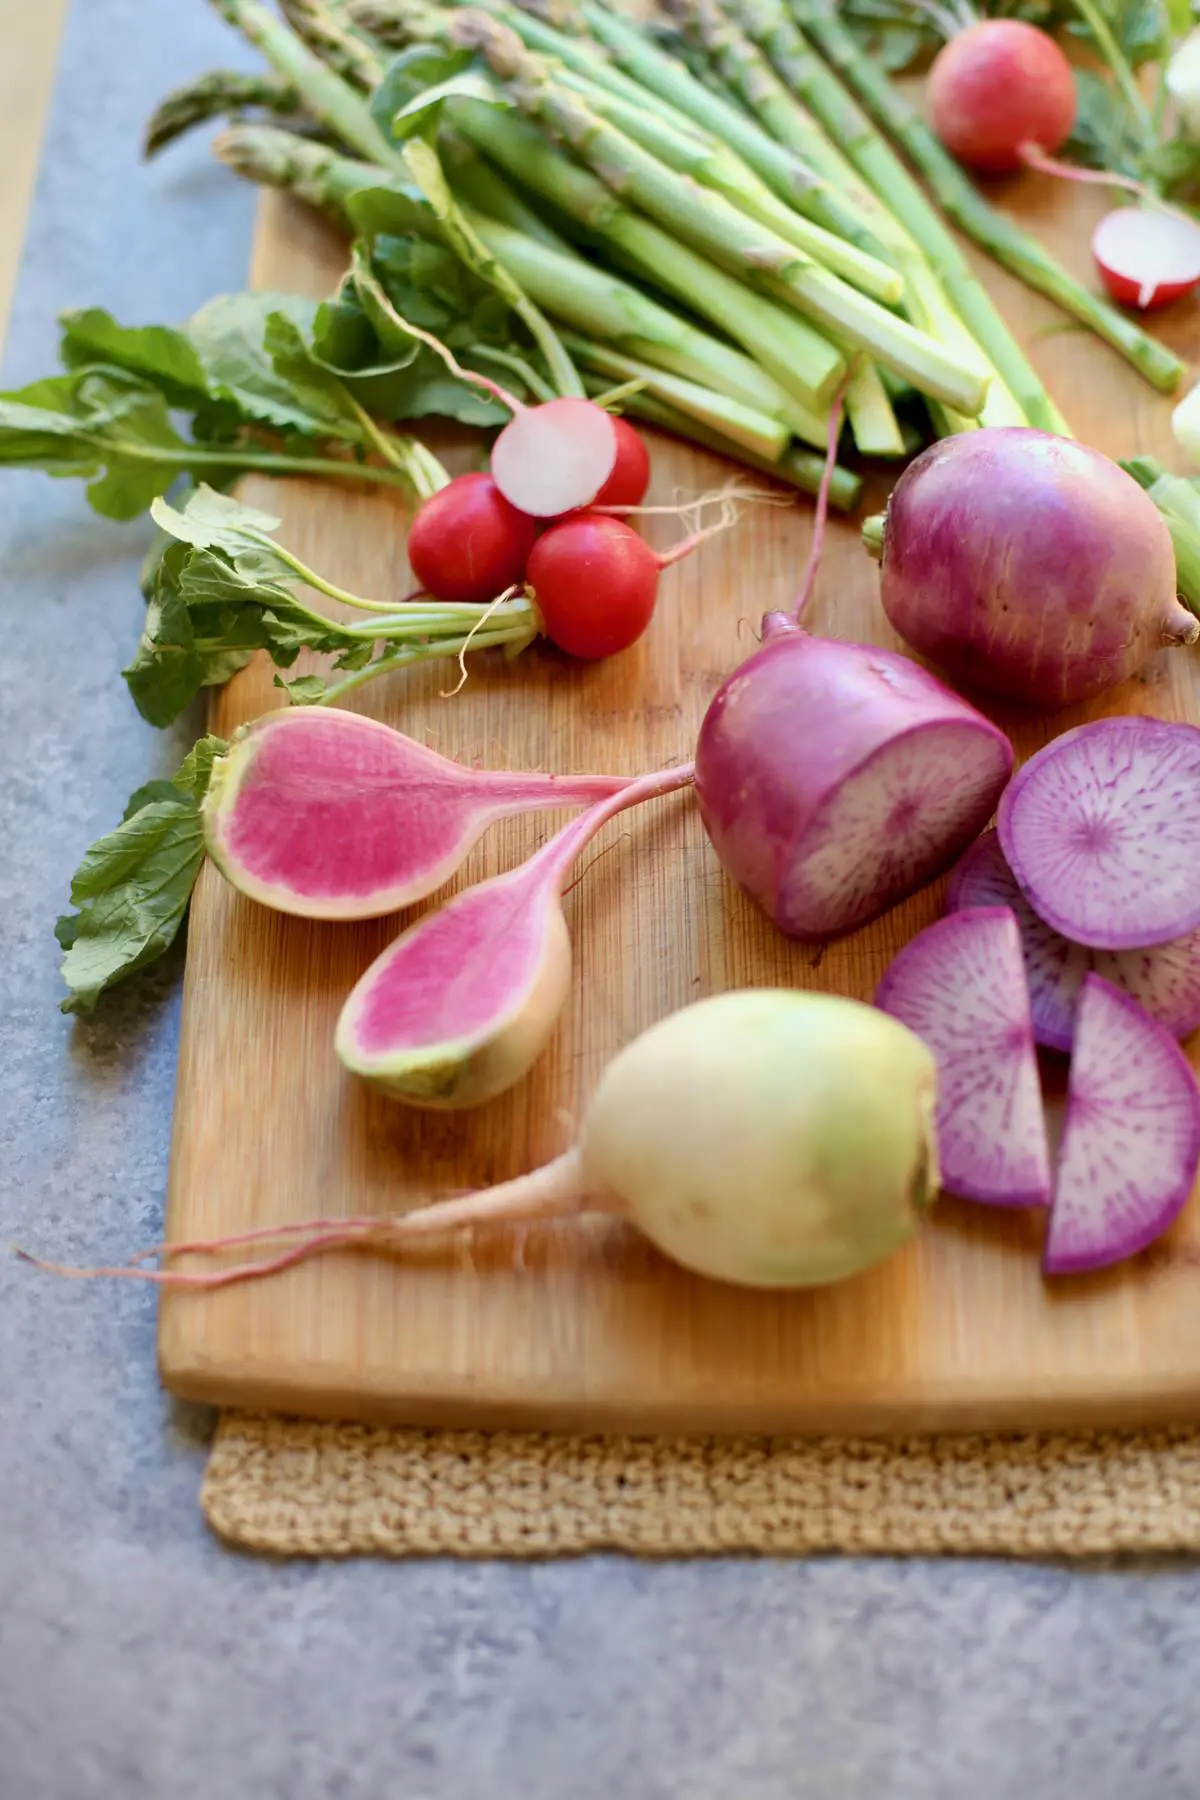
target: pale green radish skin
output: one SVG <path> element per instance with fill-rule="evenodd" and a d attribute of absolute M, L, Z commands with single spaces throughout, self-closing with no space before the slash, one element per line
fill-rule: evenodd
<path fill-rule="evenodd" d="M 914 1033 L 870 1006 L 836 996 L 789 990 L 743 990 L 696 1003 L 652 1027 L 611 1060 L 588 1110 L 578 1150 L 584 1206 L 620 1210 L 669 1257 L 695 1272 L 748 1287 L 804 1287 L 836 1282 L 882 1261 L 910 1239 L 936 1196 L 939 1182 L 933 1121 L 937 1077 L 932 1056 Z"/>

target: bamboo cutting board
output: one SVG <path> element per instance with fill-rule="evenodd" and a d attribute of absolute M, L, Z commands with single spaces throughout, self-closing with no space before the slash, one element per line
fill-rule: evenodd
<path fill-rule="evenodd" d="M 400 1261 L 345 1253 L 215 1295 L 165 1295 L 158 1338 L 162 1378 L 174 1393 L 210 1402 L 415 1423 L 644 1431 L 865 1432 L 1143 1422 L 1200 1416 L 1200 1207 L 1132 1266 L 1048 1286 L 1039 1273 L 1040 1220 L 945 1201 L 917 1243 L 879 1269 L 824 1292 L 766 1296 L 702 1282 L 668 1265 L 626 1226 L 605 1220 L 495 1233 Z M 573 994 L 548 1053 L 519 1089 L 477 1112 L 446 1117 L 406 1110 L 341 1073 L 332 1048 L 333 1023 L 350 985 L 407 918 L 354 926 L 311 925 L 254 907 L 206 869 L 191 917 L 168 1211 L 168 1236 L 179 1241 L 319 1214 L 393 1212 L 438 1193 L 510 1177 L 562 1151 L 607 1058 L 651 1022 L 704 994 L 748 984 L 808 985 L 867 999 L 897 947 L 940 913 L 941 883 L 850 939 L 822 950 L 786 942 L 722 876 L 689 796 L 640 807 L 607 827 L 566 907 L 577 958 Z M 458 759 L 555 771 L 641 772 L 687 756 L 716 685 L 749 652 L 760 613 L 790 601 L 809 545 L 812 505 L 803 499 L 786 511 L 761 509 L 668 575 L 650 633 L 625 656 L 587 668 L 535 649 L 511 665 L 475 661 L 466 689 L 450 700 L 445 669 L 399 675 L 362 694 L 361 706 Z M 979 265 L 1081 438 L 1112 454 L 1170 453 L 1169 408 L 1106 350 L 980 259 Z M 381 495 L 254 481 L 246 497 L 284 517 L 283 540 L 334 580 L 381 597 L 405 591 L 404 512 Z M 1200 656 L 1179 651 L 1097 707 L 1044 719 L 993 709 L 1024 755 L 1100 709 L 1200 721 Z M 879 606 L 876 574 L 850 521 L 831 531 L 812 622 L 830 636 L 895 644 Z M 322 294 L 338 277 L 342 248 L 306 215 L 268 200 L 256 244 L 255 284 Z M 1035 179 L 1001 196 L 1087 279 L 1092 199 Z M 730 471 L 715 458 L 652 436 L 656 501 L 717 485 Z M 561 821 L 541 815 L 494 829 L 464 872 L 471 881 L 513 865 Z M 223 734 L 280 702 L 269 667 L 253 665 L 217 698 L 213 728 Z M 1182 307 L 1174 331 L 1186 353 L 1195 309 Z M 654 519 L 649 535 L 665 544 L 674 526 Z"/>

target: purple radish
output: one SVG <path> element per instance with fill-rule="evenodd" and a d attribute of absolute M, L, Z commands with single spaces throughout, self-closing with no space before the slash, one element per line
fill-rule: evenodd
<path fill-rule="evenodd" d="M 1008 864 L 1035 911 L 1066 938 L 1095 949 L 1122 950 L 1161 945 L 1181 939 L 1200 926 L 1200 728 L 1136 716 L 1102 719 L 1061 734 L 1025 764 L 1005 792 L 998 811 L 999 838 Z"/>
<path fill-rule="evenodd" d="M 309 918 L 347 921 L 388 914 L 426 897 L 450 879 L 491 824 L 518 813 L 588 805 L 624 790 L 630 782 L 620 777 L 509 773 L 463 768 L 374 719 L 331 708 L 304 707 L 272 713 L 243 729 L 215 765 L 202 813 L 208 853 L 227 880 L 247 896 L 280 911 Z"/>
<path fill-rule="evenodd" d="M 1042 1206 L 1048 1203 L 1051 1185 L 1045 1120 L 1018 925 L 1009 908 L 987 907 L 954 912 L 921 932 L 896 956 L 879 987 L 875 1004 L 907 1025 L 932 1050 L 938 1069 L 937 1128 L 944 1188 L 962 1197 L 999 1206 Z"/>
<path fill-rule="evenodd" d="M 692 783 L 690 764 L 631 781 L 566 826 L 520 867 L 467 889 L 405 931 L 365 972 L 344 1004 L 334 1042 L 342 1064 L 395 1097 L 423 1107 L 456 1108 L 477 1105 L 507 1090 L 521 1079 L 544 1049 L 570 989 L 571 943 L 561 905 L 562 888 L 574 861 L 607 820 L 626 808 Z"/>
<path fill-rule="evenodd" d="M 1200 930 L 1162 947 L 1120 952 L 1094 951 L 1065 939 L 1033 911 L 1008 867 L 994 828 L 978 839 L 955 869 L 947 891 L 947 910 L 1007 905 L 1015 915 L 1020 930 L 1036 1041 L 1054 1050 L 1067 1051 L 1073 1042 L 1076 1013 L 1085 976 L 1093 971 L 1135 999 L 1178 1039 L 1200 1027 Z"/>
<path fill-rule="evenodd" d="M 1078 1012 L 1060 1160 L 1043 1260 L 1047 1274 L 1063 1274 L 1101 1268 L 1133 1256 L 1161 1236 L 1188 1202 L 1200 1164 L 1200 1094 L 1191 1067 L 1173 1038 L 1132 999 L 1092 972 L 1085 977 Z"/>

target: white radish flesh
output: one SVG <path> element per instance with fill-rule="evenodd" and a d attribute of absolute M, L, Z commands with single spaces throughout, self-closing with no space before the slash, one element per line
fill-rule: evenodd
<path fill-rule="evenodd" d="M 1178 1039 L 1200 1027 L 1200 929 L 1180 940 L 1158 947 L 1118 952 L 1095 951 L 1065 939 L 1034 912 L 1008 867 L 995 829 L 985 832 L 956 867 L 947 890 L 947 909 L 951 912 L 973 907 L 1009 906 L 1017 920 L 1024 954 L 1035 1036 L 1039 1044 L 1062 1052 L 1070 1049 L 1074 1035 L 1076 1013 L 1085 977 L 1093 971 L 1135 999 Z"/>
<path fill-rule="evenodd" d="M 1016 920 L 1007 908 L 978 908 L 951 914 L 920 933 L 896 957 L 880 985 L 875 1004 L 901 1020 L 930 1047 L 938 1067 L 937 1131 L 944 1187 L 961 1197 L 1001 1206 L 1043 1206 L 1050 1195 L 1049 1156 L 1029 1002 Z"/>
<path fill-rule="evenodd" d="M 510 505 L 535 518 L 551 518 L 590 504 L 611 477 L 618 457 L 618 435 L 611 416 L 590 400 L 562 397 L 538 406 L 522 408 L 499 434 L 491 451 L 490 472 L 497 488 Z"/>
<path fill-rule="evenodd" d="M 1168 304 L 1193 291 L 1200 282 L 1200 227 L 1177 213 L 1139 207 L 1121 207 L 1102 218 L 1092 237 L 1092 251 L 1110 293 L 1118 303 L 1149 311 Z"/>
<path fill-rule="evenodd" d="M 1200 729 L 1142 717 L 1115 717 L 1080 726 L 1059 736 L 1026 763 L 1005 790 L 998 812 L 999 837 L 1009 866 L 1036 912 L 1066 938 L 1093 948 L 1118 950 L 1160 945 L 1184 937 L 1200 925 Z"/>
<path fill-rule="evenodd" d="M 1078 1014 L 1061 1154 L 1044 1257 L 1046 1273 L 1063 1274 L 1101 1268 L 1133 1256 L 1159 1237 L 1177 1217 L 1190 1196 L 1200 1162 L 1200 1095 L 1190 1066 L 1172 1037 L 1130 998 L 1093 973 L 1086 976 Z"/>

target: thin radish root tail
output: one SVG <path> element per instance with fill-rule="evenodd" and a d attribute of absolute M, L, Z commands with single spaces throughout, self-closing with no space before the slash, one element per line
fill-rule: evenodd
<path fill-rule="evenodd" d="M 698 514 L 712 504 L 726 505 L 729 501 L 783 507 L 793 505 L 792 497 L 775 491 L 744 486 L 738 477 L 732 477 L 719 488 L 706 491 L 692 499 L 668 504 L 604 505 L 589 509 L 603 514 L 622 517 L 659 515 L 666 516 L 686 516 L 694 512 Z"/>
<path fill-rule="evenodd" d="M 812 597 L 821 560 L 828 515 L 830 493 L 840 439 L 846 390 L 851 377 L 848 373 L 837 393 L 830 412 L 825 461 L 816 501 L 811 547 L 799 593 L 792 615 L 792 622 L 799 626 Z"/>
<path fill-rule="evenodd" d="M 688 555 L 709 539 L 731 528 L 741 517 L 740 509 L 735 499 L 729 494 L 724 494 L 720 497 L 721 509 L 717 519 L 707 526 L 696 529 L 669 550 L 658 555 L 659 569 L 664 569 Z"/>
<path fill-rule="evenodd" d="M 468 679 L 466 658 L 475 637 L 506 601 L 519 595 L 524 591 L 520 583 L 505 589 L 490 603 L 472 626 L 458 654 L 459 680 L 451 690 L 440 690 L 439 697 L 448 698 L 458 694 Z"/>

